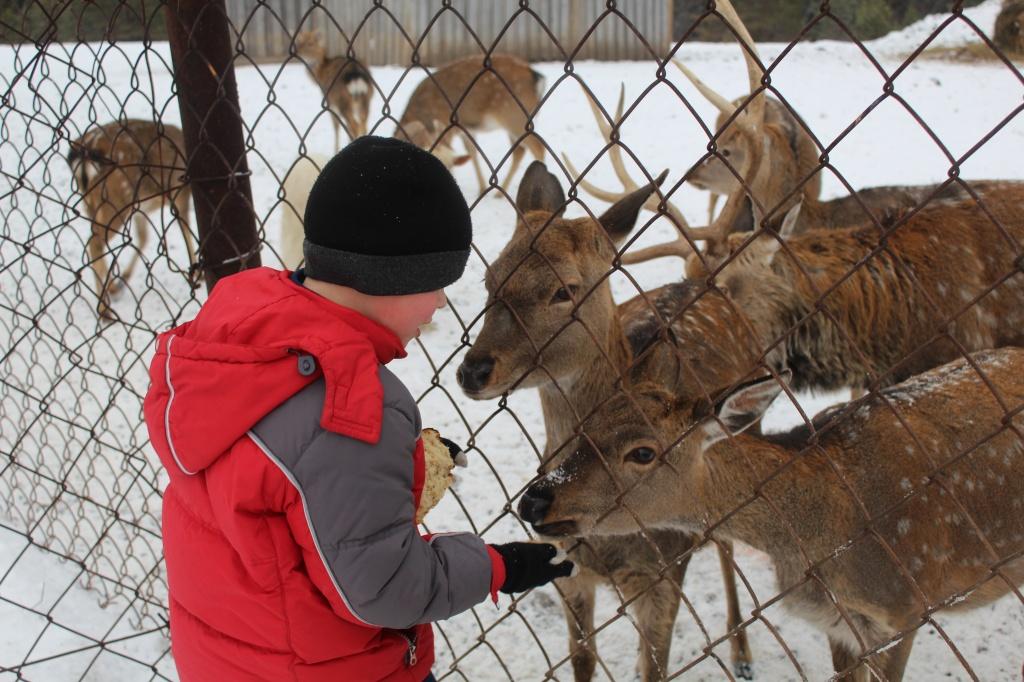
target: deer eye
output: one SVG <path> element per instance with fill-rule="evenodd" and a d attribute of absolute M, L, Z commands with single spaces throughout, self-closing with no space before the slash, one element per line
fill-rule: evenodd
<path fill-rule="evenodd" d="M 656 459 L 657 455 L 653 449 L 645 447 L 641 447 L 631 450 L 626 456 L 626 460 L 643 465 L 650 464 Z"/>
<path fill-rule="evenodd" d="M 723 157 L 727 158 L 731 155 L 731 151 L 727 148 L 723 148 L 725 149 L 722 149 L 720 153 L 721 153 Z"/>
<path fill-rule="evenodd" d="M 551 303 L 561 303 L 573 301 L 578 289 L 577 285 L 566 285 L 556 290 L 551 299 Z"/>

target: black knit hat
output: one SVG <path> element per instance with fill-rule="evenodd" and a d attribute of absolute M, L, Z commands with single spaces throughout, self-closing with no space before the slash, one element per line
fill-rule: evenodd
<path fill-rule="evenodd" d="M 465 199 L 449 171 L 436 157 L 412 144 L 392 138 L 365 136 L 353 141 L 327 163 L 311 189 L 305 212 L 305 273 L 312 278 L 350 287 L 369 295 L 403 295 L 438 290 L 456 281 L 462 274 L 467 263 L 472 235 L 471 219 Z"/>

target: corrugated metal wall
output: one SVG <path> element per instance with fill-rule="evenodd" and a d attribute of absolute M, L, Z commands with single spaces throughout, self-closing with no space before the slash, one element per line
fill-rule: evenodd
<path fill-rule="evenodd" d="M 316 6 L 306 0 L 226 0 L 230 18 L 240 36 L 244 52 L 255 59 L 282 59 L 287 55 L 289 42 L 297 30 L 322 29 L 331 55 L 346 52 L 354 38 L 354 53 L 363 63 L 409 65 L 415 44 L 420 62 L 431 66 L 470 54 L 481 54 L 501 36 L 495 51 L 514 54 L 530 60 L 565 60 L 575 51 L 575 59 L 649 59 L 667 52 L 671 33 L 672 0 L 626 0 L 616 4 L 622 17 L 608 12 L 605 0 L 549 0 L 531 2 L 524 12 L 517 0 L 452 0 L 450 10 L 444 9 L 439 1 L 415 0 L 386 0 L 377 8 L 372 0 L 323 0 Z"/>

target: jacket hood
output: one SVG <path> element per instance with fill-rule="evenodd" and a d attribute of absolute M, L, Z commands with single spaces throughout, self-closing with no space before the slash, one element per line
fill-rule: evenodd
<path fill-rule="evenodd" d="M 320 422 L 324 429 L 374 444 L 379 439 L 384 395 L 378 375 L 378 366 L 406 353 L 395 333 L 360 314 L 329 301 L 290 280 L 290 273 L 259 267 L 220 280 L 195 319 L 158 336 L 155 355 L 150 366 L 150 387 L 143 406 L 151 441 L 167 468 L 193 474 L 207 467 L 262 418 L 301 389 L 322 376 L 325 380 L 326 396 Z"/>

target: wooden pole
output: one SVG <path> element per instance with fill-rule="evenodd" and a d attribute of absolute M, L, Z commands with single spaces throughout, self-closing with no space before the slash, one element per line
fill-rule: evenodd
<path fill-rule="evenodd" d="M 234 55 L 230 37 L 224 0 L 169 0 L 164 8 L 187 156 L 187 180 L 191 186 L 199 234 L 199 264 L 204 270 L 208 292 L 223 277 L 260 264 L 260 247 L 253 208 L 233 59 Z"/>

